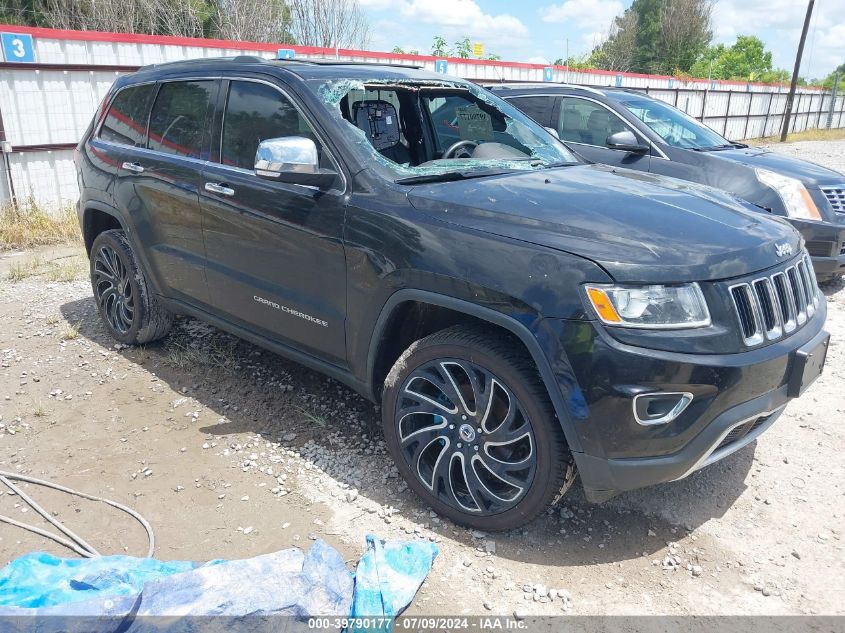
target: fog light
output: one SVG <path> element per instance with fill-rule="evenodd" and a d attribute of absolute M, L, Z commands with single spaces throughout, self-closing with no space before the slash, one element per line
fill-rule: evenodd
<path fill-rule="evenodd" d="M 693 399 L 693 394 L 686 392 L 656 392 L 636 395 L 633 400 L 633 409 L 635 418 L 640 425 L 655 425 L 668 423 L 676 419 L 689 405 Z"/>

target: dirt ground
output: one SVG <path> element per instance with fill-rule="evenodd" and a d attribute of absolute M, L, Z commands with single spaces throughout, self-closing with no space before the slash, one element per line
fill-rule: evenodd
<path fill-rule="evenodd" d="M 845 614 L 845 557 L 843 553 L 845 446 L 845 283 L 826 287 L 832 342 L 824 375 L 756 443 L 682 481 L 625 494 L 599 506 L 586 503 L 578 486 L 554 509 L 524 529 L 491 536 L 458 527 L 430 512 L 403 484 L 384 449 L 376 408 L 338 383 L 196 321 L 181 318 L 167 340 L 142 348 L 120 348 L 101 326 L 75 249 L 50 249 L 0 256 L 0 470 L 26 473 L 127 504 L 142 513 L 155 528 L 158 559 L 241 558 L 292 546 L 306 547 L 318 536 L 336 547 L 351 564 L 361 553 L 366 536 L 433 539 L 441 549 L 431 574 L 409 610 L 410 614 Z M 138 523 L 115 509 L 33 486 L 23 487 L 53 513 L 104 553 L 145 554 L 146 538 Z M 0 566 L 29 551 L 70 552 L 49 540 L 0 523 Z M 45 526 L 17 497 L 0 490 L 0 513 Z M 803 154 L 823 160 L 825 152 L 811 144 Z"/>

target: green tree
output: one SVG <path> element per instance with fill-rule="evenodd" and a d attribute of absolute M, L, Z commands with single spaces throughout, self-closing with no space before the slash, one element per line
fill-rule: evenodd
<path fill-rule="evenodd" d="M 776 83 L 788 81 L 790 77 L 788 70 L 773 68 L 772 53 L 765 48 L 765 44 L 756 36 L 739 35 L 734 44 L 728 47 L 723 44 L 719 44 L 708 48 L 699 60 L 690 68 L 690 74 L 696 77 L 727 80 L 728 79 Z"/>
<path fill-rule="evenodd" d="M 445 57 L 449 56 L 449 51 L 447 47 L 447 41 L 443 37 L 438 35 L 434 37 L 431 51 L 431 55 L 437 57 Z"/>
<path fill-rule="evenodd" d="M 828 90 L 832 90 L 835 77 L 838 72 L 839 74 L 839 79 L 838 92 L 845 95 L 845 62 L 839 66 L 824 79 L 822 80 L 821 85 Z"/>
<path fill-rule="evenodd" d="M 391 52 L 395 54 L 405 54 L 405 53 L 404 49 L 398 46 L 397 46 L 393 48 Z"/>
<path fill-rule="evenodd" d="M 0 23 L 33 26 L 44 26 L 45 22 L 43 14 L 41 11 L 40 3 L 36 0 L 4 0 L 0 5 Z"/>
<path fill-rule="evenodd" d="M 472 57 L 472 48 L 469 37 L 464 37 L 464 38 L 454 43 L 455 46 L 454 53 L 457 57 L 466 59 Z"/>
<path fill-rule="evenodd" d="M 590 64 L 604 69 L 664 74 L 686 73 L 707 48 L 712 38 L 712 18 L 713 0 L 634 0 L 631 6 L 614 19 L 607 39 L 593 50 L 589 58 Z"/>

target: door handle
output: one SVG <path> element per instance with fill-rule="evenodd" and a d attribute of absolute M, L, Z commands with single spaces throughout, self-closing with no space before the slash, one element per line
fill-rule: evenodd
<path fill-rule="evenodd" d="M 143 173 L 145 168 L 136 162 L 125 162 L 122 164 L 122 168 L 128 171 L 135 173 Z"/>
<path fill-rule="evenodd" d="M 224 184 L 216 183 L 206 182 L 204 186 L 205 190 L 214 193 L 227 196 L 233 196 L 235 193 L 234 189 L 229 187 Z"/>

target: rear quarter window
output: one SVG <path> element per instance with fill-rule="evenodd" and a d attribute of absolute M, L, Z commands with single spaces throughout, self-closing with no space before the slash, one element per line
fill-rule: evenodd
<path fill-rule="evenodd" d="M 101 127 L 99 136 L 102 140 L 125 145 L 143 147 L 146 143 L 146 129 L 150 103 L 155 91 L 155 83 L 135 86 L 128 86 L 119 91 L 112 103 Z"/>

